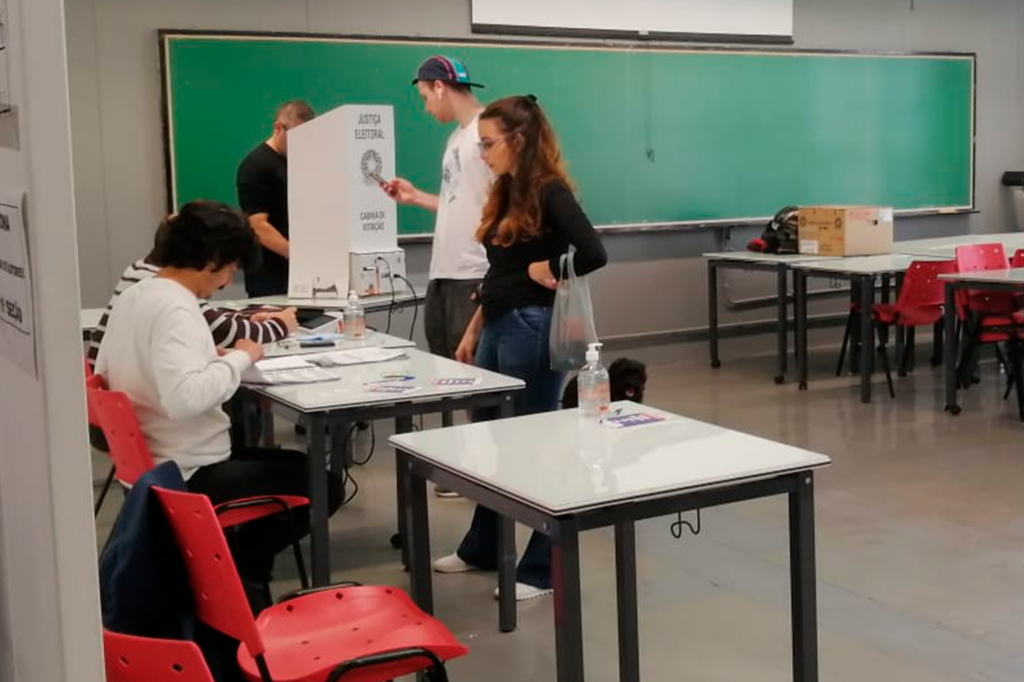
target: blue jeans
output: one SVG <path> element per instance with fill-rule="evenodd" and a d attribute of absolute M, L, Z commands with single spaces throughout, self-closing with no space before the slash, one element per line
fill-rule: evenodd
<path fill-rule="evenodd" d="M 475 363 L 479 367 L 523 380 L 527 386 L 514 397 L 514 414 L 519 416 L 555 410 L 564 378 L 562 373 L 551 370 L 548 343 L 552 314 L 552 308 L 536 306 L 515 309 L 496 320 L 486 322 L 476 352 Z M 467 563 L 486 570 L 496 570 L 498 562 L 498 514 L 478 505 L 470 528 L 457 551 L 458 556 Z M 517 568 L 517 581 L 545 589 L 551 587 L 551 542 L 547 536 L 535 531 Z M 494 413 L 474 415 L 476 421 L 494 418 Z"/>

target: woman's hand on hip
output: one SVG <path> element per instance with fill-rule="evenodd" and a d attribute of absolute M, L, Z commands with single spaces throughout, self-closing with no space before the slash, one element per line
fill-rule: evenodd
<path fill-rule="evenodd" d="M 528 271 L 530 278 L 539 285 L 552 290 L 556 289 L 558 283 L 551 269 L 548 261 L 539 261 L 530 264 Z"/>

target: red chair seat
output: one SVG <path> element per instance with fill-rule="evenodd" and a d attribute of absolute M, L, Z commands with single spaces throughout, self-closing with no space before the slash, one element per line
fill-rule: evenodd
<path fill-rule="evenodd" d="M 876 320 L 884 324 L 895 324 L 912 327 L 935 324 L 942 316 L 942 308 L 935 306 L 904 307 L 901 311 L 895 304 L 876 304 L 873 308 L 873 313 Z"/>
<path fill-rule="evenodd" d="M 444 661 L 464 655 L 469 650 L 456 640 L 440 622 L 422 612 L 402 590 L 396 588 L 361 586 L 334 589 L 307 595 L 267 608 L 257 617 L 256 624 L 266 648 L 265 658 L 274 682 L 322 682 L 340 662 L 374 654 L 412 648 L 427 649 Z M 423 656 L 401 661 L 354 670 L 344 676 L 340 682 L 381 682 L 422 670 L 431 663 Z M 238 662 L 245 676 L 254 682 L 261 680 L 256 662 L 243 643 L 238 649 Z"/>
<path fill-rule="evenodd" d="M 282 495 L 268 495 L 234 500 L 215 506 L 218 520 L 222 528 L 228 528 L 273 515 L 284 511 L 283 507 L 294 509 L 310 505 L 310 500 L 304 496 Z M 247 503 L 254 503 L 247 507 Z M 243 506 L 235 508 L 238 504 Z"/>

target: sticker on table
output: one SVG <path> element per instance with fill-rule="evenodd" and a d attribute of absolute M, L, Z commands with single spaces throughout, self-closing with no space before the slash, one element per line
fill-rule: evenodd
<path fill-rule="evenodd" d="M 441 387 L 458 387 L 475 386 L 481 384 L 483 379 L 479 377 L 448 377 L 436 379 L 433 383 L 433 385 Z"/>
<path fill-rule="evenodd" d="M 613 428 L 624 428 L 651 424 L 664 421 L 664 418 L 650 413 L 635 413 L 629 414 L 612 416 L 604 419 L 604 424 Z"/>
<path fill-rule="evenodd" d="M 399 384 L 379 383 L 370 385 L 366 389 L 367 392 L 375 393 L 394 394 L 399 395 L 408 393 L 419 389 L 419 387 L 411 384 Z"/>

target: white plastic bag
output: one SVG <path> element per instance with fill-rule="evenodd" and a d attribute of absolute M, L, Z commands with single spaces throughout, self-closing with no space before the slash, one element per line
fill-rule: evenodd
<path fill-rule="evenodd" d="M 598 341 L 594 320 L 590 291 L 586 277 L 576 277 L 573 263 L 574 249 L 570 247 L 569 252 L 561 257 L 559 278 L 554 305 L 549 341 L 550 363 L 553 370 L 566 372 L 579 370 L 586 362 L 585 355 L 589 344 Z"/>

